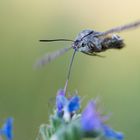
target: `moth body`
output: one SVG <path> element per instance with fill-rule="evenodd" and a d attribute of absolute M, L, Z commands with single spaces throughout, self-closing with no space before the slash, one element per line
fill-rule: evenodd
<path fill-rule="evenodd" d="M 78 51 L 82 52 L 86 54 L 93 55 L 95 53 L 97 53 L 105 51 L 109 49 L 119 49 L 124 47 L 123 39 L 117 35 L 115 34 L 108 35 L 102 36 L 100 36 L 101 32 L 97 32 L 92 30 L 83 30 L 83 31 L 79 33 L 74 42 L 72 46 L 72 47 Z"/>
<path fill-rule="evenodd" d="M 140 20 L 138 20 L 138 21 L 127 24 L 120 26 L 112 28 L 103 32 L 99 32 L 92 30 L 89 29 L 81 31 L 75 39 L 76 40 L 66 39 L 64 38 L 52 39 L 47 40 L 49 39 L 38 40 L 41 42 L 46 42 L 63 41 L 67 41 L 72 42 L 72 45 L 70 47 L 64 48 L 61 49 L 54 52 L 45 54 L 44 56 L 37 61 L 36 66 L 39 67 L 43 66 L 43 65 L 47 64 L 53 60 L 67 52 L 72 49 L 74 49 L 74 51 L 70 65 L 68 77 L 69 77 L 70 73 L 71 66 L 76 52 L 78 51 L 84 53 L 88 55 L 95 56 L 101 56 L 96 53 L 98 53 L 103 52 L 110 49 L 120 49 L 124 47 L 124 42 L 122 38 L 115 33 L 117 33 L 131 29 L 132 29 L 136 28 L 140 26 Z"/>

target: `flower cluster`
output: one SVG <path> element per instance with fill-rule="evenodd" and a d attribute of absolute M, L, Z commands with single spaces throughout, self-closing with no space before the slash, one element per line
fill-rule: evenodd
<path fill-rule="evenodd" d="M 89 101 L 89 102 L 83 111 L 81 109 L 81 101 L 80 97 L 76 94 L 74 96 L 70 97 L 66 97 L 65 93 L 63 89 L 62 89 L 57 92 L 56 101 L 56 105 L 54 110 L 54 114 L 50 116 L 50 125 L 44 124 L 40 126 L 39 136 L 38 134 L 37 140 L 43 139 L 44 140 L 80 140 L 84 138 L 92 138 L 96 139 L 97 138 L 101 140 L 106 139 L 123 140 L 123 134 L 119 132 L 114 131 L 113 129 L 106 124 L 106 119 L 107 121 L 108 116 L 103 116 L 98 110 L 96 101 L 94 100 Z"/>

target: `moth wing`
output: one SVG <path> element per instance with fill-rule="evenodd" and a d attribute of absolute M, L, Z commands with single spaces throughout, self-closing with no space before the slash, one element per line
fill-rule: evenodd
<path fill-rule="evenodd" d="M 73 47 L 69 47 L 67 48 L 63 48 L 54 52 L 50 53 L 47 53 L 42 57 L 37 60 L 34 66 L 36 67 L 34 68 L 39 68 L 44 66 L 45 65 L 49 63 L 53 60 L 62 55 L 71 49 Z"/>
<path fill-rule="evenodd" d="M 140 20 L 129 24 L 128 24 L 121 26 L 116 27 L 108 30 L 97 35 L 98 36 L 103 36 L 114 33 L 121 32 L 127 30 L 136 28 L 140 26 Z"/>

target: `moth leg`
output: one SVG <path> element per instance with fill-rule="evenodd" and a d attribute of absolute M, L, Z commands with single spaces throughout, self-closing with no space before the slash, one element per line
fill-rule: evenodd
<path fill-rule="evenodd" d="M 93 56 L 102 57 L 100 58 L 106 57 L 95 53 L 92 53 L 82 52 L 88 55 Z"/>
<path fill-rule="evenodd" d="M 94 56 L 100 57 L 103 58 L 107 56 L 103 56 L 95 53 L 92 53 L 93 57 Z"/>

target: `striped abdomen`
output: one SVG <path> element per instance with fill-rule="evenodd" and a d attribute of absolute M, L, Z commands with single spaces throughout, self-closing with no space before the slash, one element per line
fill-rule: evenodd
<path fill-rule="evenodd" d="M 113 34 L 113 35 L 108 37 L 108 36 L 104 38 L 101 44 L 102 44 L 102 51 L 104 51 L 108 49 L 120 49 L 124 47 L 125 46 L 122 38 L 121 38 L 117 35 Z"/>

